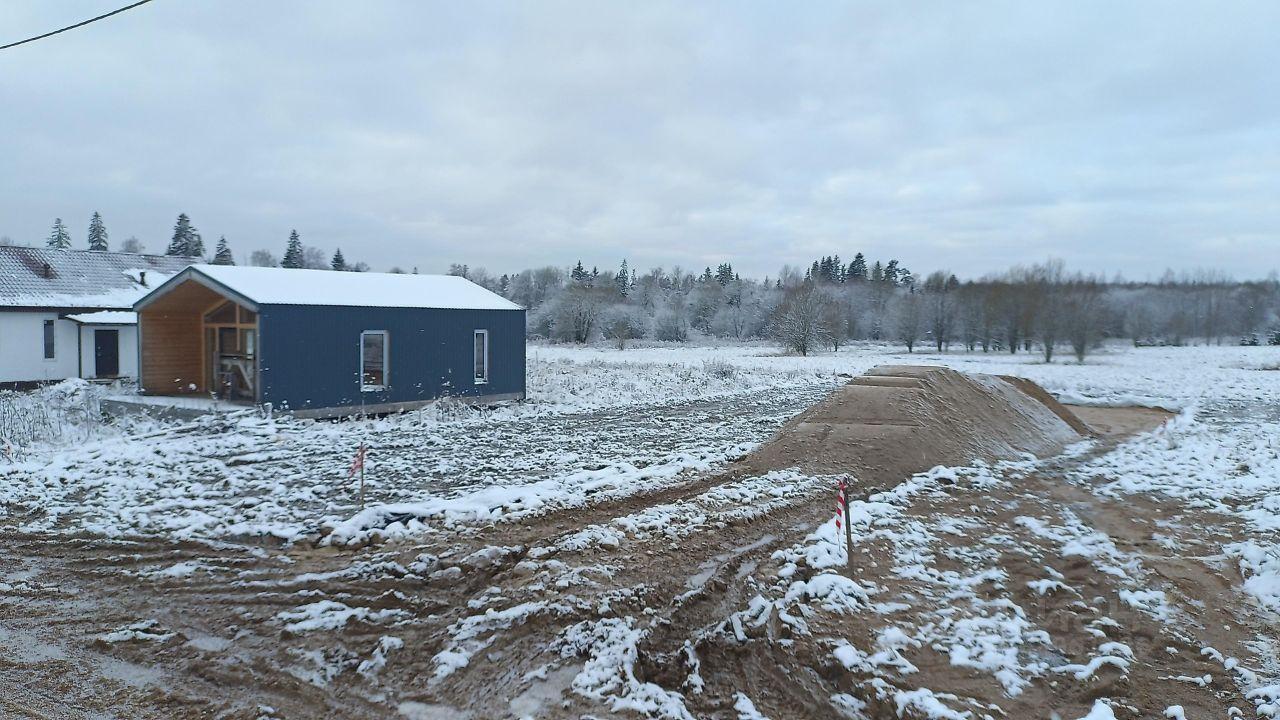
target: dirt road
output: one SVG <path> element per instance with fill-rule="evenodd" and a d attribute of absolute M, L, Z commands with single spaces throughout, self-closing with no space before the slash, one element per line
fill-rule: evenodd
<path fill-rule="evenodd" d="M 1168 706 L 1182 705 L 1188 717 L 1224 717 L 1229 707 L 1253 711 L 1234 678 L 1259 669 L 1260 637 L 1275 633 L 1238 594 L 1239 576 L 1217 549 L 1234 531 L 1232 520 L 1155 498 L 1115 500 L 1096 495 L 1079 470 L 1128 435 L 1154 426 L 1164 414 L 1091 411 L 1086 420 L 1111 434 L 1049 463 L 1015 463 L 923 477 L 858 505 L 853 569 L 831 572 L 832 545 L 821 536 L 834 504 L 831 478 L 737 463 L 714 473 L 690 473 L 660 490 L 491 526 L 429 533 L 414 541 L 353 549 L 21 533 L 11 523 L 0 532 L 6 549 L 0 568 L 0 707 L 15 717 L 408 717 L 412 718 L 619 717 L 766 717 L 1042 717 L 1049 708 L 1065 718 L 1083 717 L 1097 697 L 1119 698 L 1115 717 L 1160 717 Z M 740 436 L 747 423 L 769 430 L 783 419 L 737 418 L 733 407 L 689 409 L 693 422 L 655 417 L 633 419 L 639 443 L 669 441 L 671 427 Z M 582 418 L 572 429 L 593 452 L 610 450 L 589 440 L 594 419 Z"/>

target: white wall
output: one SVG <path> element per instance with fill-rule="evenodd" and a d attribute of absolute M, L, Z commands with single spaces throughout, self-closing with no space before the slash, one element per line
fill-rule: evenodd
<path fill-rule="evenodd" d="M 0 311 L 0 382 L 44 380 L 57 380 L 77 376 L 78 369 L 77 346 L 77 325 L 72 321 L 58 318 L 55 312 L 10 312 Z M 43 356 L 43 324 L 45 320 L 55 320 L 55 358 L 47 361 Z"/>
<path fill-rule="evenodd" d="M 0 382 L 22 382 L 59 380 L 79 376 L 93 378 L 95 374 L 94 343 L 93 326 L 81 326 L 52 312 L 18 312 L 0 311 Z M 120 374 L 124 377 L 137 377 L 137 326 L 115 326 L 119 333 Z M 45 320 L 55 320 L 55 358 L 46 361 L 43 356 L 43 324 Z M 76 344 L 79 336 L 82 340 L 81 345 Z"/>
<path fill-rule="evenodd" d="M 137 377 L 137 326 L 100 326 L 86 325 L 80 327 L 81 341 L 81 376 L 90 379 L 97 377 L 95 366 L 95 330 L 117 330 L 119 346 L 119 377 Z"/>

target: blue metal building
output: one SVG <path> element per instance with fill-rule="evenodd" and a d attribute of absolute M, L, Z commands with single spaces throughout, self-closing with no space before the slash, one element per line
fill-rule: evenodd
<path fill-rule="evenodd" d="M 525 312 L 521 307 L 461 277 L 433 275 L 411 275 L 203 265 L 193 264 L 136 302 L 139 336 L 139 386 L 144 395 L 214 395 L 232 401 L 262 404 L 303 417 L 329 417 L 360 413 L 384 413 L 415 408 L 446 395 L 476 401 L 494 402 L 525 397 Z"/>

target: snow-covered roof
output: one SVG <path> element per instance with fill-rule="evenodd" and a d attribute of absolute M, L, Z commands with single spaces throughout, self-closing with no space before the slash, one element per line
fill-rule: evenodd
<path fill-rule="evenodd" d="M 96 311 L 98 312 L 83 313 L 67 315 L 66 318 L 81 324 L 94 325 L 137 325 L 137 314 L 131 311 Z"/>
<path fill-rule="evenodd" d="M 438 275 L 401 274 L 208 265 L 202 264 L 192 266 L 138 301 L 134 307 L 138 310 L 188 278 L 217 290 L 226 291 L 254 305 L 297 305 L 497 310 L 521 310 L 520 306 L 462 277 Z"/>
<path fill-rule="evenodd" d="M 77 250 L 64 250 L 10 246 L 0 246 L 0 307 L 30 307 L 68 309 L 130 309 L 136 300 L 191 263 L 191 258 Z"/>

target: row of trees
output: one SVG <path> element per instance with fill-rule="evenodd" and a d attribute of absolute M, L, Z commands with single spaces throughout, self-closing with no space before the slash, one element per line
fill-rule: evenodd
<path fill-rule="evenodd" d="M 249 264 L 255 266 L 316 269 L 363 272 L 369 270 L 369 266 L 362 262 L 348 263 L 339 247 L 330 257 L 318 248 L 304 245 L 295 228 L 290 234 L 282 257 L 278 260 L 269 250 L 261 249 L 253 251 L 248 258 Z M 175 223 L 171 239 L 165 251 L 165 255 L 205 259 L 213 264 L 236 265 L 233 253 L 224 235 L 220 237 L 211 256 L 206 256 L 206 250 L 202 235 L 185 213 L 180 213 Z M 90 220 L 86 244 L 90 251 L 109 252 L 109 235 L 100 213 L 94 212 Z M 54 221 L 45 246 L 54 249 L 73 249 L 73 244 L 69 230 L 60 217 Z M 121 245 L 120 252 L 141 253 L 146 249 L 136 237 L 130 237 Z M 399 268 L 393 268 L 391 272 L 405 272 Z"/>
<path fill-rule="evenodd" d="M 100 213 L 95 211 L 90 218 L 87 234 L 87 248 L 92 251 L 105 252 L 109 251 L 109 236 Z M 46 246 L 53 249 L 71 249 L 73 245 L 69 230 L 61 218 L 56 218 L 46 239 Z M 124 243 L 124 252 L 139 252 L 141 247 L 136 238 L 130 237 Z"/>
<path fill-rule="evenodd" d="M 1060 350 L 1068 350 L 1080 361 L 1105 338 L 1128 338 L 1138 345 L 1237 342 L 1280 342 L 1280 281 L 1236 282 L 1218 272 L 1169 274 L 1156 283 L 1134 283 L 1068 271 L 1061 261 L 1018 267 L 976 280 L 963 281 L 948 271 L 935 271 L 920 279 L 894 261 L 868 263 L 860 253 L 846 266 L 835 256 L 819 259 L 803 270 L 786 266 L 774 279 L 743 279 L 728 262 L 698 273 L 658 267 L 641 274 L 624 263 L 613 273 L 577 264 L 570 268 L 546 267 L 496 276 L 482 269 L 457 264 L 450 269 L 527 307 L 530 335 L 568 343 L 607 339 L 621 346 L 636 338 L 683 342 L 695 336 L 774 339 L 799 354 L 835 349 L 852 340 L 894 341 L 913 351 L 923 343 L 938 351 L 959 347 L 969 351 L 1037 352 L 1050 362 Z"/>
<path fill-rule="evenodd" d="M 1014 269 L 966 282 L 947 271 L 935 271 L 921 279 L 894 259 L 870 261 L 859 252 L 846 264 L 836 254 L 816 259 L 808 266 L 784 266 L 775 278 L 743 279 L 728 261 L 698 273 L 657 267 L 641 274 L 624 260 L 616 272 L 584 267 L 580 261 L 570 269 L 551 266 L 496 276 L 481 268 L 455 264 L 448 269 L 527 307 L 530 334 L 558 341 L 582 343 L 603 338 L 623 346 L 635 338 L 683 342 L 695 336 L 742 339 L 771 338 L 800 354 L 839 347 L 850 340 L 898 341 L 910 351 L 925 343 L 940 351 L 959 345 L 968 351 L 1040 352 L 1048 362 L 1064 347 L 1081 360 L 1104 338 L 1126 337 L 1139 345 L 1237 341 L 1280 344 L 1280 285 L 1274 273 L 1265 281 L 1238 282 L 1215 271 L 1166 275 L 1157 282 L 1137 283 L 1069 272 L 1059 260 Z M 296 229 L 290 233 L 280 260 L 266 249 L 253 250 L 247 261 L 256 266 L 365 271 L 365 262 L 348 263 L 340 248 L 331 255 L 304 243 Z M 186 214 L 178 215 L 166 255 L 205 258 L 204 239 Z M 99 213 L 89 219 L 89 249 L 107 252 L 109 235 Z M 54 222 L 47 246 L 71 248 L 70 234 L 60 219 Z M 236 264 L 225 237 L 219 237 L 210 263 Z M 131 237 L 121 249 L 140 253 L 141 244 Z"/>

